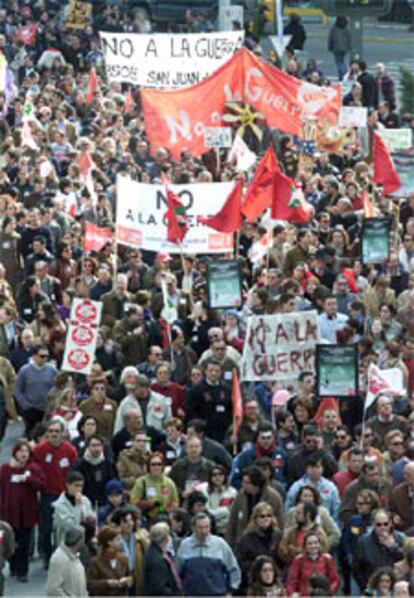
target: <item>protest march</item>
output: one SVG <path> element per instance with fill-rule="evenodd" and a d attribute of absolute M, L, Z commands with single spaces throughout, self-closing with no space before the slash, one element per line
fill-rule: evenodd
<path fill-rule="evenodd" d="M 410 72 L 397 80 L 387 69 L 387 47 L 374 63 L 357 56 L 353 18 L 370 2 L 339 2 L 343 15 L 328 10 L 336 2 L 308 3 L 292 1 L 225 3 L 179 2 L 2 0 L 0 10 L 0 595 L 9 596 L 331 596 L 414 597 L 414 103 L 408 95 Z M 381 17 L 386 37 L 392 2 L 380 2 L 365 22 L 368 28 Z M 317 39 L 326 57 L 313 57 Z"/>

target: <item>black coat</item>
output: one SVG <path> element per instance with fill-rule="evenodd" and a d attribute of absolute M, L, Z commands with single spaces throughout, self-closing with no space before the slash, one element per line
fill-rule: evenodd
<path fill-rule="evenodd" d="M 352 563 L 352 570 L 354 576 L 362 591 L 365 587 L 369 578 L 376 569 L 380 567 L 392 567 L 395 563 L 403 558 L 402 546 L 405 540 L 405 535 L 399 532 L 393 532 L 395 543 L 392 548 L 388 548 L 380 544 L 375 533 L 371 532 L 363 535 L 358 539 Z"/>
<path fill-rule="evenodd" d="M 278 548 L 281 538 L 281 532 L 277 529 L 269 533 L 261 533 L 254 531 L 245 533 L 239 540 L 235 548 L 235 554 L 242 572 L 242 580 L 241 589 L 246 589 L 248 584 L 249 574 L 253 563 L 256 557 L 264 555 L 269 557 L 277 562 L 277 556 Z"/>
<path fill-rule="evenodd" d="M 178 586 L 170 565 L 164 556 L 161 550 L 157 544 L 151 542 L 145 553 L 144 562 L 144 595 L 149 596 L 171 596 L 182 595 L 182 591 Z"/>
<path fill-rule="evenodd" d="M 375 79 L 371 74 L 365 71 L 359 75 L 358 80 L 362 87 L 362 106 L 370 108 L 376 108 L 378 104 L 378 88 Z"/>

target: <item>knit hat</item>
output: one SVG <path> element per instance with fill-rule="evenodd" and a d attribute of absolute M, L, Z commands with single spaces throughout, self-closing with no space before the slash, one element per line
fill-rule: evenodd
<path fill-rule="evenodd" d="M 123 494 L 124 489 L 122 483 L 118 480 L 115 479 L 108 481 L 105 486 L 105 493 L 106 495 L 117 494 Z"/>

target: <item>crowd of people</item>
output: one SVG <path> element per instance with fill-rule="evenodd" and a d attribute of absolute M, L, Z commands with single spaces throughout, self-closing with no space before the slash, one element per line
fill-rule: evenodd
<path fill-rule="evenodd" d="M 143 13 L 104 2 L 93 3 L 92 23 L 81 30 L 64 30 L 65 6 L 55 0 L 7 1 L 0 8 L 0 47 L 13 77 L 13 95 L 0 94 L 0 437 L 14 437 L 11 458 L 0 467 L 0 541 L 1 595 L 12 577 L 30 589 L 32 560 L 41 557 L 48 596 L 208 595 L 297 596 L 371 595 L 389 597 L 414 596 L 414 194 L 388 196 L 372 180 L 370 140 L 374 129 L 414 125 L 414 115 L 399 115 L 394 83 L 379 63 L 373 76 L 363 62 L 343 62 L 349 49 L 343 21 L 336 22 L 328 40 L 344 85 L 344 105 L 368 107 L 367 153 L 357 143 L 332 153 L 317 150 L 312 156 L 312 169 L 302 170 L 299 150 L 290 136 L 272 135 L 281 167 L 300 184 L 315 213 L 309 225 L 299 226 L 283 220 L 273 223 L 270 248 L 256 260 L 253 248 L 269 230 L 260 222 L 245 222 L 234 243 L 243 274 L 243 308 L 213 311 L 207 299 L 206 268 L 209 256 L 154 253 L 108 241 L 97 253 L 82 250 L 86 222 L 115 229 L 116 177 L 119 173 L 141 182 L 160 183 L 163 175 L 176 184 L 247 179 L 223 153 L 218 165 L 210 153 L 198 159 L 185 152 L 174 162 L 165 147 L 150 151 L 138 88 L 132 90 L 132 107 L 125 112 L 126 88 L 106 82 L 98 30 L 149 33 L 154 26 Z M 357 397 L 320 400 L 316 392 L 314 371 L 302 371 L 293 385 L 282 381 L 242 383 L 243 420 L 234 422 L 232 378 L 241 371 L 248 319 L 253 315 L 296 313 L 315 309 L 323 343 L 359 346 L 359 393 Z M 73 298 L 86 298 L 102 302 L 102 317 L 92 371 L 87 377 L 61 370 Z M 374 215 L 388 218 L 392 232 L 389 262 L 367 266 L 360 262 L 364 191 L 370 193 Z M 289 24 L 292 41 L 284 57 L 268 57 L 293 75 L 323 86 L 327 82 L 315 59 L 302 68 L 294 52 L 306 43 L 298 15 L 292 16 Z M 403 392 L 378 387 L 375 404 L 364 412 L 369 365 L 402 371 Z M 212 29 L 204 14 L 188 14 L 186 28 L 195 33 Z M 90 66 L 95 66 L 101 82 L 92 102 L 85 103 Z M 93 159 L 93 192 L 85 182 L 79 160 L 87 151 Z M 163 318 L 163 283 L 170 303 L 177 308 L 178 319 L 170 325 Z M 24 117 L 29 109 L 34 114 L 30 122 L 31 145 L 23 143 Z M 246 46 L 259 53 L 258 41 L 247 31 Z M 36 35 L 28 42 L 18 33 L 34 25 Z"/>

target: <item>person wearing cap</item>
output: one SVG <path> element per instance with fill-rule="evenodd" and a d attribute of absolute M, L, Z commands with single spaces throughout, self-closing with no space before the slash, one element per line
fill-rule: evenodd
<path fill-rule="evenodd" d="M 102 295 L 102 324 L 108 326 L 112 329 L 118 320 L 122 320 L 127 304 L 134 302 L 133 301 L 133 297 L 127 290 L 128 280 L 126 274 L 118 274 L 118 275 L 115 281 L 113 290 Z"/>
<path fill-rule="evenodd" d="M 125 312 L 120 320 L 116 322 L 113 328 L 113 340 L 120 346 L 122 357 L 122 365 L 125 366 L 138 364 L 144 361 L 147 355 L 148 347 L 148 332 L 144 320 L 144 316 L 142 307 L 134 304 L 129 304 L 126 308 Z"/>
<path fill-rule="evenodd" d="M 92 415 L 96 418 L 97 424 L 97 433 L 110 440 L 114 430 L 114 424 L 116 420 L 117 408 L 117 403 L 106 396 L 107 386 L 107 382 L 106 378 L 102 376 L 93 380 L 91 385 L 90 398 L 83 401 L 79 407 L 80 411 L 85 415 Z"/>
<path fill-rule="evenodd" d="M 81 526 L 72 526 L 65 531 L 64 540 L 54 552 L 50 561 L 50 565 L 47 578 L 46 593 L 47 596 L 70 596 L 82 598 L 88 596 L 86 585 L 86 577 L 84 568 L 77 554 L 84 544 L 85 538 L 84 528 Z"/>
<path fill-rule="evenodd" d="M 114 511 L 120 507 L 124 506 L 126 503 L 124 489 L 122 482 L 116 479 L 108 480 L 105 486 L 106 503 L 98 509 L 97 518 L 97 524 L 98 528 L 111 523 L 111 516 Z"/>
<path fill-rule="evenodd" d="M 130 390 L 129 394 L 122 400 L 119 406 L 114 431 L 116 434 L 124 427 L 126 414 L 131 410 L 136 410 L 140 413 L 145 428 L 153 428 L 159 432 L 163 431 L 165 422 L 172 417 L 171 404 L 171 399 L 150 389 L 148 378 L 140 373 L 137 377 L 136 386 Z"/>

